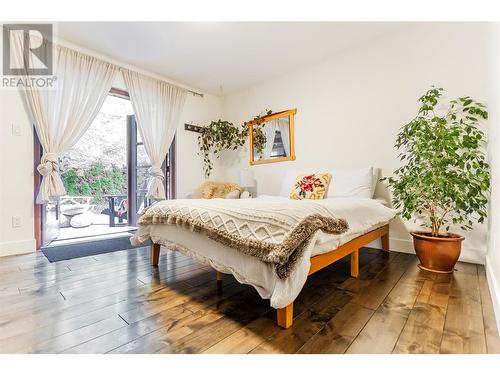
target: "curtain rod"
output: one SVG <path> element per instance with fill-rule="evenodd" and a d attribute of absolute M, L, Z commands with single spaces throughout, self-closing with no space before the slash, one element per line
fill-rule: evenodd
<path fill-rule="evenodd" d="M 135 71 L 135 70 L 124 67 L 110 62 L 107 63 L 109 63 L 116 66 L 117 67 L 119 71 L 126 70 L 132 71 L 139 74 L 154 80 L 162 81 L 168 84 L 185 90 L 189 93 L 190 93 L 194 96 L 200 96 L 202 99 L 204 96 L 204 94 L 189 89 L 180 85 L 169 82 L 165 80 L 154 77 L 148 74 L 143 74 L 145 73 Z"/>
<path fill-rule="evenodd" d="M 190 93 L 194 96 L 200 96 L 201 98 L 205 97 L 203 93 L 199 93 L 195 91 L 188 89 L 177 84 L 172 83 L 165 80 L 154 77 L 150 75 L 139 72 L 137 72 L 133 70 L 110 62 L 107 63 L 109 63 L 116 66 L 120 71 L 125 70 L 133 71 L 149 78 L 157 80 L 162 81 L 170 85 L 178 87 L 185 90 L 189 93 Z"/>
<path fill-rule="evenodd" d="M 203 93 L 199 93 L 191 90 L 186 90 L 189 92 L 187 93 L 191 93 L 194 96 L 200 96 L 202 99 L 204 96 L 204 94 Z"/>
<path fill-rule="evenodd" d="M 97 57 L 85 52 L 82 52 L 75 49 L 53 41 L 50 41 L 51 44 L 55 46 L 65 48 L 76 52 L 102 61 L 115 66 L 120 70 L 128 70 L 136 72 L 135 70 L 124 67 L 112 62 L 106 60 L 100 57 Z M 165 82 L 171 85 L 176 86 L 185 90 L 190 93 L 194 96 L 198 96 L 202 98 L 204 97 L 204 94 L 192 90 L 177 84 L 172 83 L 165 80 L 150 76 L 150 75 L 139 72 L 138 73 L 148 77 L 154 79 Z M 0 27 L 6 29 L 10 31 L 13 30 L 8 27 L 10 25 L 0 24 Z"/>

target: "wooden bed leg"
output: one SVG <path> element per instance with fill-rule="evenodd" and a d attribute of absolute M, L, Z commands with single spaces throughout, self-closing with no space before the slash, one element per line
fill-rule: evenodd
<path fill-rule="evenodd" d="M 277 309 L 277 324 L 281 327 L 286 329 L 293 325 L 293 303 L 290 303 L 290 304 L 283 308 Z"/>
<path fill-rule="evenodd" d="M 351 264 L 351 276 L 357 278 L 359 275 L 359 249 L 356 249 L 351 255 L 350 266 Z"/>
<path fill-rule="evenodd" d="M 382 250 L 386 252 L 389 252 L 389 236 L 388 231 L 385 235 L 381 236 Z"/>
<path fill-rule="evenodd" d="M 157 266 L 159 262 L 160 248 L 160 244 L 152 243 L 150 249 L 150 261 L 151 265 L 156 266 Z"/>
<path fill-rule="evenodd" d="M 218 290 L 220 291 L 222 288 L 222 276 L 223 274 L 221 272 L 217 271 L 216 270 L 217 287 Z"/>

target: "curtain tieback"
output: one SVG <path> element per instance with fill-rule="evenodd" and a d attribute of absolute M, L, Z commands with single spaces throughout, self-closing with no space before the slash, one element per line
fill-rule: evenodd
<path fill-rule="evenodd" d="M 150 175 L 154 177 L 161 178 L 163 181 L 165 178 L 165 176 L 161 168 L 155 167 L 151 167 L 149 171 Z"/>
<path fill-rule="evenodd" d="M 37 167 L 38 172 L 44 177 L 57 170 L 58 160 L 58 155 L 55 153 L 44 153 L 42 156 L 40 164 Z"/>

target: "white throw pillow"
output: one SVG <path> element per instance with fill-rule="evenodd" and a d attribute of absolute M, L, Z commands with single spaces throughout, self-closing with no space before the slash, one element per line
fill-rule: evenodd
<path fill-rule="evenodd" d="M 380 177 L 379 174 L 381 175 L 381 169 L 379 168 L 372 168 L 372 181 L 371 198 L 374 198 L 376 187 L 379 182 Z"/>
<path fill-rule="evenodd" d="M 94 218 L 94 214 L 92 212 L 88 211 L 83 213 L 76 215 L 71 218 L 70 223 L 71 227 L 76 228 L 89 227 L 92 223 Z"/>
<path fill-rule="evenodd" d="M 373 198 L 373 167 L 351 170 L 333 169 L 332 175 L 327 194 L 327 198 L 343 197 L 364 198 Z"/>
<path fill-rule="evenodd" d="M 252 198 L 252 197 L 249 191 L 245 190 L 241 193 L 240 198 L 241 199 L 247 199 Z"/>
<path fill-rule="evenodd" d="M 236 190 L 232 191 L 225 196 L 225 199 L 239 199 L 240 197 L 240 192 L 239 190 Z"/>
<path fill-rule="evenodd" d="M 279 195 L 280 196 L 289 198 L 290 192 L 294 185 L 296 180 L 297 176 L 301 174 L 297 170 L 291 169 L 293 170 L 287 170 L 286 174 L 285 172 L 285 177 L 283 178 Z"/>

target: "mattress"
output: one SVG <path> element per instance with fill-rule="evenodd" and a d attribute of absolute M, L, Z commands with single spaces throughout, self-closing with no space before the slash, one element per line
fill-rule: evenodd
<path fill-rule="evenodd" d="M 161 224 L 140 226 L 139 230 L 142 234 L 147 233 L 154 242 L 182 252 L 202 263 L 208 265 L 221 272 L 232 274 L 239 282 L 253 286 L 263 299 L 269 299 L 272 307 L 281 308 L 293 302 L 299 293 L 306 281 L 310 266 L 310 257 L 334 250 L 340 246 L 361 235 L 386 224 L 395 216 L 395 211 L 385 206 L 376 200 L 360 198 L 328 198 L 320 202 L 329 206 L 338 217 L 347 219 L 349 226 L 349 231 L 340 235 L 334 235 L 319 231 L 315 234 L 289 277 L 281 280 L 276 274 L 274 266 L 263 262 L 257 258 L 242 253 L 234 249 L 211 240 L 201 233 L 193 232 L 183 228 L 172 225 Z M 289 198 L 271 196 L 261 196 L 257 199 L 278 202 Z"/>

